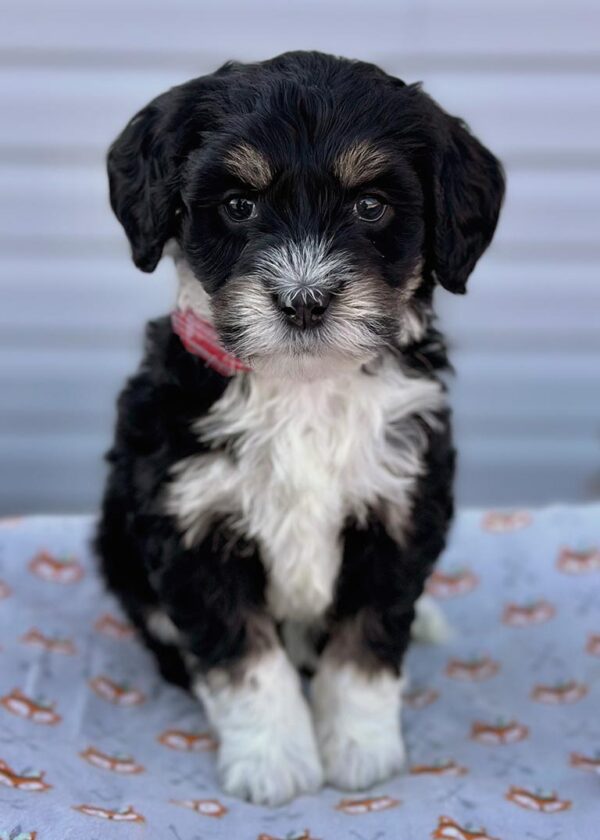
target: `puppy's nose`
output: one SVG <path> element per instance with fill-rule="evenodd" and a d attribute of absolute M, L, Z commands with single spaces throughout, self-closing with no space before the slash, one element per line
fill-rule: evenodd
<path fill-rule="evenodd" d="M 291 298 L 287 295 L 280 295 L 277 299 L 279 307 L 289 322 L 303 329 L 316 325 L 323 319 L 331 299 L 331 294 L 313 289 L 298 290 Z"/>

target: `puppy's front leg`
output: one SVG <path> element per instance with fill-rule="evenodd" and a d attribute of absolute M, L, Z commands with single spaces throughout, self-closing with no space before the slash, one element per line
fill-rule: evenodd
<path fill-rule="evenodd" d="M 405 755 L 400 723 L 402 680 L 399 672 L 370 657 L 359 637 L 360 631 L 349 624 L 339 628 L 324 653 L 312 687 L 312 702 L 318 743 L 323 763 L 326 781 L 338 788 L 346 790 L 360 790 L 368 788 L 398 772 L 404 764 Z"/>
<path fill-rule="evenodd" d="M 215 529 L 198 548 L 178 552 L 161 574 L 160 598 L 176 629 L 178 643 L 189 671 L 193 691 L 203 702 L 210 721 L 216 730 L 220 744 L 217 759 L 219 773 L 224 792 L 261 804 L 277 805 L 304 793 L 317 791 L 322 783 L 322 773 L 308 705 L 302 693 L 299 677 L 282 648 L 273 622 L 264 609 L 264 572 L 257 553 L 237 543 L 227 529 Z"/>
<path fill-rule="evenodd" d="M 402 659 L 409 641 L 415 602 L 422 591 L 424 581 L 436 555 L 437 542 L 430 539 L 422 546 L 415 540 L 401 549 L 376 520 L 366 528 L 353 527 L 346 533 L 344 558 L 332 616 L 331 635 L 322 655 L 312 688 L 312 700 L 317 738 L 327 781 L 340 789 L 358 790 L 370 787 L 399 771 L 403 765 L 405 756 L 400 724 L 402 679 L 401 672 Z"/>
<path fill-rule="evenodd" d="M 212 669 L 194 680 L 193 688 L 203 702 L 209 718 L 219 735 L 218 769 L 224 792 L 261 804 L 276 806 L 302 794 L 316 792 L 322 784 L 322 772 L 308 707 L 302 693 L 298 675 L 278 643 L 269 649 L 248 655 L 232 667 Z"/>

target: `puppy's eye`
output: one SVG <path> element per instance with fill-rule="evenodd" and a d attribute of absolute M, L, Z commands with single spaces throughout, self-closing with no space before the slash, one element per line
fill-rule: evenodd
<path fill-rule="evenodd" d="M 354 211 L 361 220 L 369 222 L 375 222 L 381 220 L 387 209 L 387 205 L 375 196 L 367 195 L 358 199 L 354 206 Z"/>
<path fill-rule="evenodd" d="M 243 222 L 255 217 L 257 214 L 256 202 L 253 200 L 244 196 L 236 196 L 227 200 L 224 205 L 226 212 L 230 219 L 236 222 Z"/>

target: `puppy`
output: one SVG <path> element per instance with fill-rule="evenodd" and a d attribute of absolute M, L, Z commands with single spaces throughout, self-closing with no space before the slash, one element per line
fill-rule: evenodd
<path fill-rule="evenodd" d="M 273 806 L 328 783 L 347 790 L 366 789 L 401 769 L 404 753 L 400 729 L 401 673 L 417 600 L 444 544 L 453 508 L 454 453 L 443 375 L 449 369 L 443 338 L 433 325 L 432 300 L 436 285 L 458 294 L 494 234 L 505 187 L 501 165 L 459 120 L 446 114 L 416 85 L 408 85 L 370 64 L 299 51 L 256 64 L 232 64 L 161 94 L 131 120 L 107 154 L 111 204 L 131 244 L 133 262 L 151 273 L 165 251 L 173 258 L 180 279 L 176 312 L 148 325 L 144 359 L 120 396 L 115 439 L 96 545 L 106 580 L 157 657 L 162 673 L 200 697 L 219 738 L 218 769 L 225 792 Z M 314 672 L 309 701 L 303 695 L 298 668 Z"/>

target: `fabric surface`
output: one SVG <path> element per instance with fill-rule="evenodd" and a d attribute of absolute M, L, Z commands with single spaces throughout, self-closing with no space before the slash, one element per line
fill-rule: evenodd
<path fill-rule="evenodd" d="M 214 744 L 198 704 L 183 692 L 162 682 L 96 575 L 88 547 L 91 519 L 78 517 L 5 520 L 0 525 L 0 838 L 48 840 L 98 840 L 122 838 L 262 840 L 292 838 L 319 840 L 490 840 L 598 840 L 600 833 L 600 506 L 505 513 L 465 512 L 458 517 L 448 550 L 430 585 L 430 593 L 440 601 L 453 628 L 453 638 L 442 646 L 413 645 L 408 662 L 410 680 L 403 716 L 409 753 L 408 772 L 359 797 L 328 789 L 273 811 L 222 796 L 214 771 Z"/>

